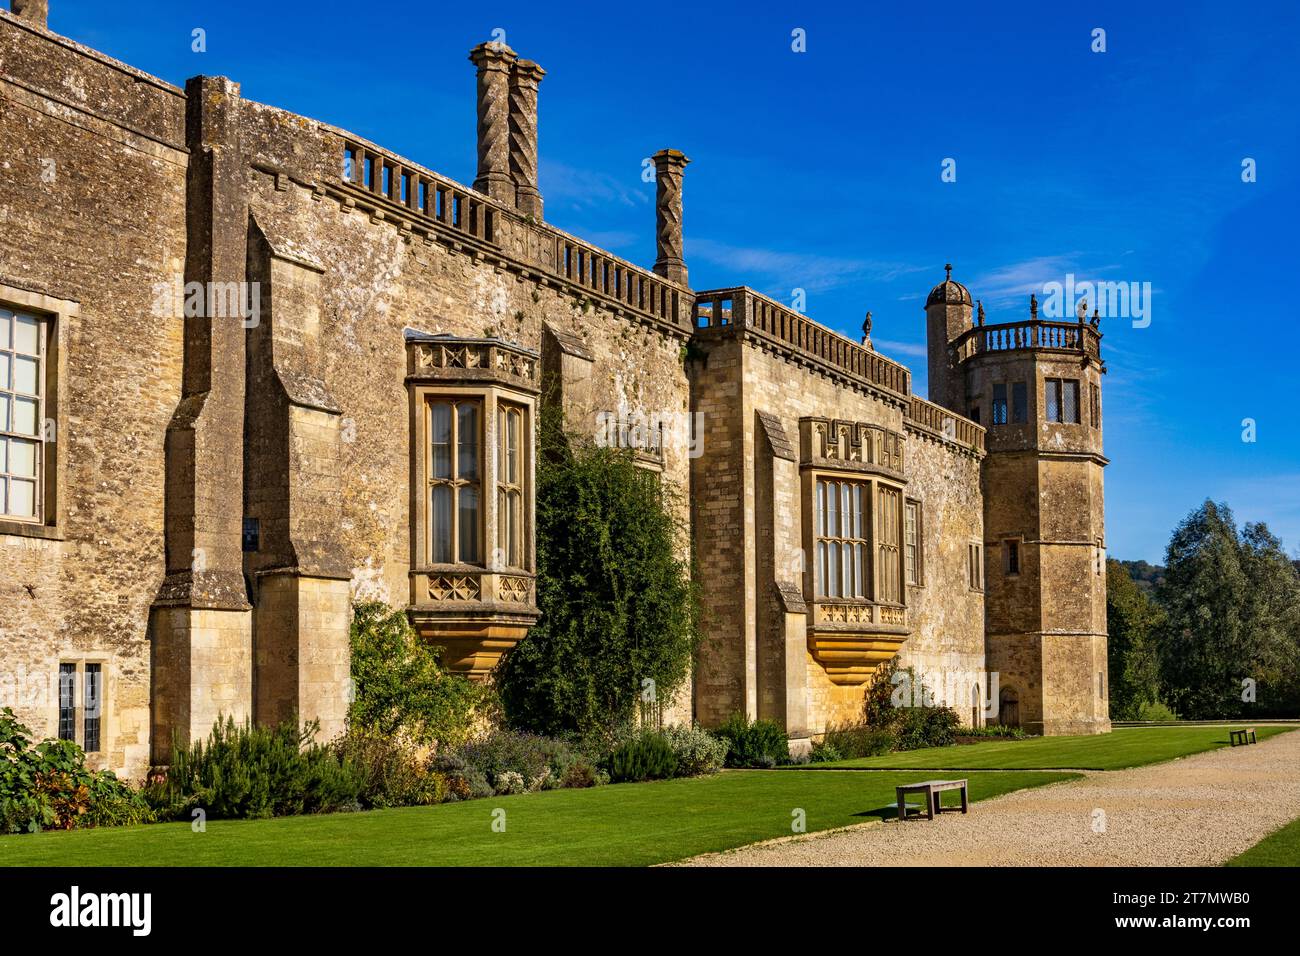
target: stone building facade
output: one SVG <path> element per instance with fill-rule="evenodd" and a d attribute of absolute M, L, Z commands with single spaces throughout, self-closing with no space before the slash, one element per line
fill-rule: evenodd
<path fill-rule="evenodd" d="M 500 44 L 477 46 L 478 175 L 469 188 L 346 131 L 247 99 L 229 79 L 197 76 L 179 88 L 48 31 L 44 0 L 17 0 L 0 17 L 0 294 L 0 698 L 41 734 L 78 740 L 96 764 L 139 776 L 177 740 L 204 736 L 219 713 L 270 723 L 295 713 L 336 734 L 346 713 L 350 603 L 371 596 L 403 608 L 454 669 L 482 680 L 537 619 L 533 525 L 534 435 L 541 403 L 558 402 L 571 426 L 635 444 L 638 461 L 680 494 L 701 579 L 706 637 L 691 685 L 663 704 L 664 720 L 716 723 L 735 711 L 776 719 L 799 741 L 857 714 L 872 670 L 897 654 L 974 721 L 986 719 L 986 669 L 1003 668 L 1002 698 L 1030 729 L 1065 732 L 1105 730 L 1103 581 L 1092 569 L 1102 543 L 1099 333 L 1090 325 L 1037 322 L 972 326 L 968 292 L 941 282 L 928 305 L 933 403 L 912 394 L 908 369 L 747 288 L 692 291 L 682 237 L 684 154 L 670 149 L 655 154 L 657 262 L 646 270 L 547 224 L 537 178 L 537 99 L 544 70 Z M 1095 421 L 1049 421 L 1045 391 L 1070 377 L 1097 406 Z M 1013 378 L 1030 389 L 1029 420 L 1003 430 L 990 416 L 993 390 Z M 1021 543 L 1017 575 L 996 572 L 993 554 L 1011 539 Z"/>

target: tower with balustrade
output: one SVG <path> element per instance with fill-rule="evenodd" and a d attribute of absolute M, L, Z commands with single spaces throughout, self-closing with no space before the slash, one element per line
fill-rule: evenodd
<path fill-rule="evenodd" d="M 1032 295 L 1028 319 L 990 324 L 964 285 L 952 280 L 950 265 L 946 279 L 931 291 L 926 303 L 930 398 L 987 427 L 987 453 L 981 476 L 984 505 L 984 541 L 969 543 L 969 587 L 985 591 L 986 667 L 999 678 L 999 721 L 1044 734 L 1102 733 L 1110 729 L 1108 705 L 1105 560 L 1101 383 L 1105 368 L 1100 352 L 1101 331 L 1096 313 L 1089 319 L 1083 302 L 1072 321 L 1042 320 Z"/>

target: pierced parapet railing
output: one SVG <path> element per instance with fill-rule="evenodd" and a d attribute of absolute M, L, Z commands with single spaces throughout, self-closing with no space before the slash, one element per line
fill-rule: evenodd
<path fill-rule="evenodd" d="M 910 371 L 904 366 L 868 349 L 747 287 L 738 287 L 696 294 L 694 324 L 697 330 L 725 328 L 734 325 L 755 330 L 798 353 L 809 356 L 881 388 L 904 396 L 910 394 Z"/>
<path fill-rule="evenodd" d="M 1099 360 L 1101 333 L 1090 324 L 1075 322 L 1032 320 L 974 327 L 961 334 L 954 344 L 959 362 L 977 354 L 1022 349 L 1043 349 L 1078 352 Z"/>
<path fill-rule="evenodd" d="M 394 158 L 350 140 L 345 140 L 342 175 L 344 181 L 470 237 L 495 245 L 496 209 L 480 197 L 454 183 L 405 166 Z"/>
<path fill-rule="evenodd" d="M 685 317 L 679 318 L 681 295 L 679 289 L 652 273 L 630 265 L 570 236 L 560 235 L 555 237 L 555 270 L 563 278 L 576 285 L 592 290 L 629 308 L 675 324 L 685 324 Z"/>
<path fill-rule="evenodd" d="M 936 436 L 983 453 L 985 449 L 985 429 L 971 420 L 955 414 L 949 409 L 912 395 L 905 415 L 908 423 Z"/>

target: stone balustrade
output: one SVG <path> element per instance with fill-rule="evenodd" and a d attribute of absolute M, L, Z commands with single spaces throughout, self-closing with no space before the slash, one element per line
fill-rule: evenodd
<path fill-rule="evenodd" d="M 676 286 L 648 271 L 640 269 L 567 235 L 555 236 L 555 270 L 571 283 L 592 290 L 633 310 L 676 324 L 681 303 L 681 294 Z"/>
<path fill-rule="evenodd" d="M 420 170 L 408 168 L 396 159 L 355 142 L 345 142 L 342 176 L 345 181 L 456 231 L 492 245 L 497 245 L 495 233 L 499 210 L 481 196 L 454 183 Z"/>
<path fill-rule="evenodd" d="M 957 338 L 954 344 L 959 362 L 977 354 L 1022 349 L 1038 349 L 1077 352 L 1099 360 L 1101 333 L 1090 324 L 1077 322 L 1062 322 L 1031 319 L 1026 321 L 972 327 Z"/>
<path fill-rule="evenodd" d="M 812 358 L 881 389 L 903 396 L 910 394 L 910 371 L 906 368 L 745 286 L 696 294 L 695 302 L 695 323 L 697 330 L 723 328 L 733 325 L 756 331 L 805 357 Z"/>
<path fill-rule="evenodd" d="M 985 451 L 985 429 L 969 419 L 955 414 L 949 409 L 912 394 L 906 414 L 907 424 L 931 434 L 935 438 L 945 439 L 981 453 Z"/>

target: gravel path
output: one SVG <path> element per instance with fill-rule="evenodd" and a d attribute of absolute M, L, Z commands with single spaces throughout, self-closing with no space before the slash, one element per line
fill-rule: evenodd
<path fill-rule="evenodd" d="M 972 803 L 969 814 L 945 814 L 933 821 L 888 821 L 697 857 L 679 865 L 736 866 L 1019 866 L 1181 866 L 1218 865 L 1250 847 L 1274 829 L 1300 816 L 1300 731 L 1292 731 L 1244 748 L 1226 748 L 1160 764 L 1120 771 L 1088 771 L 1086 778 Z M 960 773 L 918 771 L 918 777 L 961 777 Z"/>

